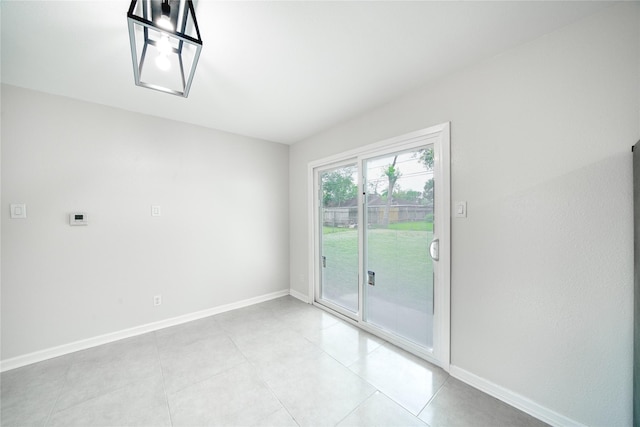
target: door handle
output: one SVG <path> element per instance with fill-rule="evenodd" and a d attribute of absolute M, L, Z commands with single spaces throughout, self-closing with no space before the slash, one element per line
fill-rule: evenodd
<path fill-rule="evenodd" d="M 439 261 L 439 239 L 434 239 L 430 244 L 429 248 L 429 252 L 431 257 L 434 261 Z"/>
<path fill-rule="evenodd" d="M 326 267 L 326 256 L 322 256 L 322 265 L 325 269 Z"/>
<path fill-rule="evenodd" d="M 368 271 L 368 285 L 375 286 L 375 272 L 373 271 Z"/>

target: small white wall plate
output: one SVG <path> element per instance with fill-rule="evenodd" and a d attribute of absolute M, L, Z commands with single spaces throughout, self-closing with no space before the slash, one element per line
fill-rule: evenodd
<path fill-rule="evenodd" d="M 460 218 L 466 218 L 467 216 L 467 202 L 465 201 L 458 201 L 460 202 L 456 202 L 455 201 L 454 212 L 455 217 Z"/>
<path fill-rule="evenodd" d="M 10 218 L 13 219 L 26 219 L 27 217 L 26 208 L 26 204 L 12 204 L 10 205 L 11 213 Z"/>

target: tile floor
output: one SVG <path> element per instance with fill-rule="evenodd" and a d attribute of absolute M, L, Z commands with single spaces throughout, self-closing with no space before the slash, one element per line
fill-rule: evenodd
<path fill-rule="evenodd" d="M 541 426 L 545 424 L 448 376 L 444 371 L 326 313 L 291 297 L 285 297 L 75 353 L 1 373 L 1 426 L 10 426 L 398 426 Z"/>

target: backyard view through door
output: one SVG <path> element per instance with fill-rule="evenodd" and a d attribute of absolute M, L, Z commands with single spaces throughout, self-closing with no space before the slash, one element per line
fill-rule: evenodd
<path fill-rule="evenodd" d="M 320 245 L 321 249 L 321 277 L 320 298 L 326 304 L 332 304 L 353 314 L 358 313 L 359 289 L 358 277 L 359 261 L 358 235 L 357 226 L 358 222 L 357 195 L 357 165 L 353 163 L 347 165 L 319 172 L 319 176 L 321 203 L 321 216 L 322 220 Z"/>
<path fill-rule="evenodd" d="M 434 280 L 432 259 L 429 255 L 429 246 L 433 240 L 434 212 L 434 158 L 432 145 L 410 151 L 395 153 L 363 161 L 366 193 L 365 220 L 367 224 L 364 234 L 365 267 L 367 278 L 364 294 L 364 321 L 428 349 L 433 347 Z"/>
<path fill-rule="evenodd" d="M 313 277 L 310 286 L 315 304 L 339 314 L 366 330 L 448 370 L 450 361 L 450 205 L 450 128 L 448 122 L 379 142 L 308 164 L 312 231 L 309 264 Z"/>
<path fill-rule="evenodd" d="M 434 164 L 433 147 L 428 145 L 409 150 L 371 158 L 364 158 L 358 163 L 349 163 L 318 172 L 320 207 L 320 279 L 319 301 L 353 318 L 359 314 L 359 292 L 363 292 L 363 311 L 358 319 L 430 350 L 433 346 L 434 278 L 433 262 L 429 254 L 429 246 L 433 239 L 434 211 Z M 367 227 L 358 227 L 362 212 Z M 363 176 L 364 181 L 359 188 L 358 175 Z M 364 242 L 360 253 L 359 238 Z M 361 289 L 359 278 L 364 278 Z M 364 206 L 363 212 L 359 211 L 359 206 Z"/>

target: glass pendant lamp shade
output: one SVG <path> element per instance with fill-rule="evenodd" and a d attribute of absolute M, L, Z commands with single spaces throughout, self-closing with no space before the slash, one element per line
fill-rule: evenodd
<path fill-rule="evenodd" d="M 184 97 L 188 96 L 202 47 L 202 43 L 193 5 L 191 0 L 132 0 L 127 15 L 134 75 L 136 85 Z"/>

